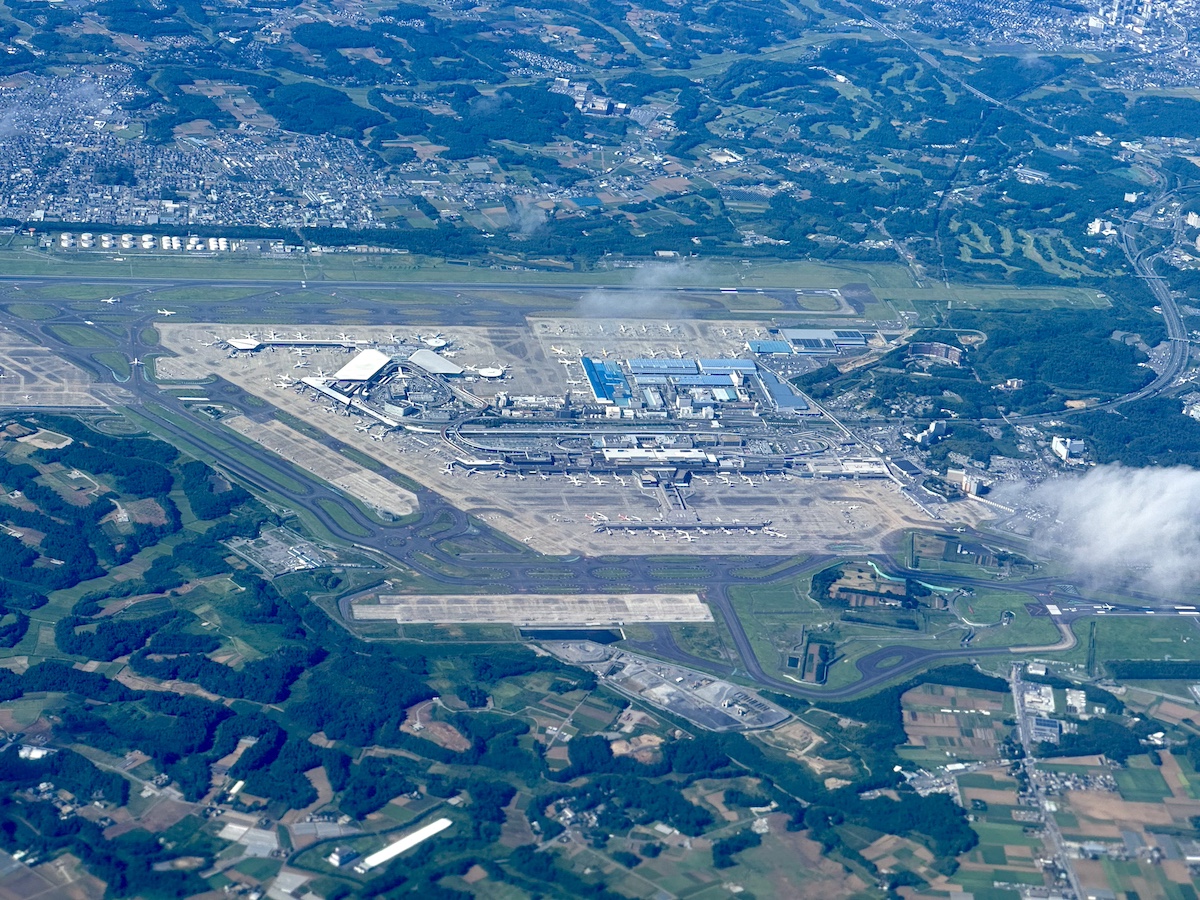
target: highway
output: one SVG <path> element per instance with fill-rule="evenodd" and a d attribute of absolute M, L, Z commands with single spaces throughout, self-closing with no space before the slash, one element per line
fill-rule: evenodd
<path fill-rule="evenodd" d="M 486 565 L 444 551 L 442 544 L 455 538 L 487 539 L 490 530 L 429 489 L 417 490 L 419 511 L 414 521 L 385 525 L 365 515 L 336 489 L 263 448 L 246 445 L 240 449 L 254 460 L 254 468 L 232 457 L 221 458 L 221 469 L 252 488 L 314 518 L 332 537 L 414 571 L 440 585 L 470 593 L 502 580 L 507 592 L 554 593 L 570 582 L 573 591 L 603 593 L 615 589 L 610 578 L 600 577 L 618 566 L 629 571 L 623 588 L 651 593 L 662 588 L 652 571 L 668 563 L 650 556 L 580 557 L 565 559 L 542 556 L 527 550 L 487 554 Z M 755 653 L 730 596 L 731 587 L 779 581 L 815 572 L 835 559 L 828 555 L 790 561 L 789 557 L 708 556 L 689 561 L 686 566 L 699 572 L 703 598 L 712 605 L 727 627 L 739 660 L 725 673 L 745 678 L 766 688 L 814 699 L 846 699 L 908 672 L 942 660 L 1007 654 L 1007 647 L 930 649 L 914 645 L 886 647 L 855 661 L 861 680 L 836 689 L 807 686 L 766 673 Z M 152 423 L 155 429 L 183 445 L 203 447 L 203 434 L 211 434 L 220 445 L 231 439 L 216 421 L 189 408 L 146 378 L 139 366 L 120 386 L 132 411 Z M 51 326 L 82 321 L 78 312 L 60 307 L 59 316 L 31 323 L 0 309 L 0 321 L 14 332 L 48 348 L 105 383 L 118 387 L 112 372 L 91 358 L 96 348 L 73 347 L 57 337 Z M 125 333 L 121 348 L 131 359 L 163 352 L 160 347 L 143 341 L 143 332 L 156 313 L 125 308 L 121 320 Z M 678 647 L 668 627 L 653 627 L 653 638 L 637 648 L 684 665 L 719 670 L 723 667 L 697 658 Z M 265 414 L 234 385 L 220 381 L 204 388 L 206 394 L 255 418 Z M 337 505 L 360 532 L 356 533 L 331 516 L 322 503 Z M 994 584 L 989 580 L 938 577 L 938 581 L 956 584 Z M 751 566 L 764 570 L 778 566 L 771 576 L 755 576 L 744 571 Z M 479 574 L 449 575 L 464 568 L 473 569 Z M 881 568 L 893 569 L 891 561 L 881 557 Z M 1029 586 L 1030 594 L 1045 585 Z"/>

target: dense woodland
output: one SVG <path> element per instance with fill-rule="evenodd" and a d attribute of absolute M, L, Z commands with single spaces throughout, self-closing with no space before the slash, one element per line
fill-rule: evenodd
<path fill-rule="evenodd" d="M 168 446 L 144 439 L 107 437 L 69 419 L 44 420 L 76 440 L 61 451 L 36 451 L 39 462 L 94 467 L 128 495 L 146 494 L 165 504 L 172 489 L 183 494 L 193 515 L 210 524 L 179 539 L 179 514 L 159 536 L 174 538 L 172 550 L 118 589 L 85 592 L 53 630 L 61 660 L 40 661 L 21 674 L 0 668 L 0 700 L 59 694 L 64 698 L 55 728 L 57 751 L 38 761 L 18 760 L 12 748 L 0 756 L 0 782 L 9 786 L 9 798 L 0 805 L 0 847 L 73 852 L 109 883 L 112 896 L 139 896 L 164 849 L 143 855 L 144 832 L 98 843 L 94 827 L 80 820 L 45 830 L 35 825 L 50 804 L 28 792 L 46 780 L 84 800 L 122 805 L 129 782 L 68 748 L 87 746 L 119 758 L 134 749 L 146 752 L 189 801 L 200 800 L 211 791 L 210 767 L 249 737 L 255 740 L 228 773 L 245 783 L 243 794 L 279 811 L 305 807 L 318 796 L 305 773 L 321 766 L 335 792 L 337 810 L 360 821 L 399 795 L 418 791 L 434 797 L 465 796 L 470 829 L 442 847 L 441 859 L 472 860 L 498 839 L 506 808 L 518 789 L 533 795 L 527 815 L 546 838 L 563 828 L 551 815 L 561 805 L 597 814 L 594 837 L 662 821 L 686 835 L 700 835 L 717 824 L 712 814 L 681 793 L 698 779 L 756 775 L 760 794 L 734 797 L 744 803 L 772 802 L 829 848 L 858 860 L 836 835 L 839 822 L 861 822 L 917 837 L 947 863 L 976 839 L 959 807 L 909 793 L 887 763 L 903 738 L 897 693 L 873 697 L 880 709 L 838 709 L 875 723 L 854 738 L 867 750 L 873 775 L 834 792 L 803 767 L 741 735 L 696 735 L 668 742 L 655 762 L 615 756 L 603 737 L 580 735 L 569 746 L 569 766 L 557 771 L 548 765 L 525 720 L 482 710 L 492 689 L 505 680 L 547 673 L 566 691 L 597 691 L 596 678 L 516 645 L 373 644 L 369 650 L 308 600 L 311 576 L 268 580 L 247 570 L 231 571 L 223 539 L 255 533 L 271 516 L 201 463 L 182 459 Z M 219 572 L 237 585 L 221 614 L 274 641 L 276 650 L 234 668 L 212 659 L 224 643 L 179 602 L 177 587 Z M 406 709 L 437 694 L 430 684 L 436 670 L 440 679 L 450 676 L 468 708 L 445 718 L 469 743 L 457 752 L 399 729 Z M 607 889 L 561 868 L 551 854 L 530 855 L 521 847 L 499 868 L 490 854 L 482 858 L 498 878 L 526 885 L 575 884 L 579 895 L 609 896 Z M 93 506 L 55 504 L 33 466 L 4 465 L 0 482 L 38 500 L 40 524 L 71 512 L 71 523 L 99 521 Z M 70 660 L 125 661 L 134 673 L 154 679 L 187 681 L 228 702 L 129 688 L 105 675 L 72 667 Z M 426 891 L 446 869 L 420 856 L 373 879 L 365 895 Z M 72 531 L 77 552 L 99 573 L 124 558 L 110 543 Z M 153 896 L 184 896 L 198 888 L 193 874 L 181 872 L 155 886 Z M 729 866 L 754 840 L 739 833 L 718 844 L 713 862 Z M 863 801 L 858 791 L 879 786 L 900 788 L 900 799 Z M 151 596 L 116 615 L 103 615 L 112 600 Z M 631 865 L 658 852 L 653 842 L 626 856 Z M 371 747 L 404 751 L 388 758 L 361 755 Z M 334 744 L 321 748 L 307 739 L 319 731 Z M 981 675 L 942 676 L 975 682 Z"/>

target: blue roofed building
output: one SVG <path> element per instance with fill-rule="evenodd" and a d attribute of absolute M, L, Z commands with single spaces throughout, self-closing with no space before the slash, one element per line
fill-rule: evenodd
<path fill-rule="evenodd" d="M 629 402 L 629 386 L 624 374 L 616 363 L 593 360 L 587 357 L 581 357 L 581 364 L 596 403 L 627 406 Z"/>

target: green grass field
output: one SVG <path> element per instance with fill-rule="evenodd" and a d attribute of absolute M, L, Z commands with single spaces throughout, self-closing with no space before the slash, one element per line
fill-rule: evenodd
<path fill-rule="evenodd" d="M 54 318 L 59 312 L 52 307 L 35 303 L 11 303 L 6 308 L 9 313 L 19 318 L 32 321 L 36 321 Z"/>
<path fill-rule="evenodd" d="M 73 347 L 109 349 L 117 347 L 117 342 L 113 337 L 97 328 L 80 325 L 63 324 L 49 326 L 49 330 L 59 339 Z"/>
<path fill-rule="evenodd" d="M 122 353 L 118 351 L 102 351 L 92 354 L 93 359 L 107 367 L 119 377 L 128 377 L 131 373 L 131 365 L 129 359 Z"/>
<path fill-rule="evenodd" d="M 1160 802 L 1172 793 L 1161 773 L 1143 757 L 1131 758 L 1129 768 L 1115 771 L 1114 775 L 1121 795 L 1126 801 L 1156 803 Z M 1148 767 L 1135 767 L 1134 762 L 1139 759 L 1143 760 Z"/>
<path fill-rule="evenodd" d="M 1040 287 L 970 286 L 952 283 L 949 287 L 938 285 L 922 289 L 909 287 L 876 289 L 878 295 L 899 305 L 919 306 L 936 304 L 944 309 L 948 301 L 953 308 L 967 308 L 987 310 L 1051 309 L 1056 308 L 1079 309 L 1103 309 L 1111 306 L 1109 299 L 1101 293 L 1091 289 L 1066 286 Z"/>
<path fill-rule="evenodd" d="M 979 630 L 974 641 L 975 646 L 1032 646 L 1053 644 L 1058 640 L 1059 634 L 1052 620 L 1047 617 L 1032 617 L 1025 607 L 1027 596 L 998 590 L 979 588 L 975 597 L 958 599 L 955 610 L 970 623 L 993 625 L 1000 622 L 1005 611 L 1012 613 L 1009 624 Z"/>
<path fill-rule="evenodd" d="M 1200 660 L 1200 632 L 1175 618 L 1098 618 L 1096 625 L 1096 659 L 1173 659 Z M 1080 629 L 1078 633 L 1086 639 L 1086 629 Z"/>
<path fill-rule="evenodd" d="M 344 530 L 359 537 L 369 537 L 370 533 L 355 522 L 349 515 L 341 504 L 324 499 L 320 499 L 316 502 Z"/>

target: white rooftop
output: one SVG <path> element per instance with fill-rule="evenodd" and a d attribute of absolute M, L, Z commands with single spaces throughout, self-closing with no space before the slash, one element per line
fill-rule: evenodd
<path fill-rule="evenodd" d="M 368 381 L 380 372 L 392 360 L 389 355 L 375 349 L 369 349 L 361 352 L 334 374 L 333 381 Z"/>
<path fill-rule="evenodd" d="M 432 374 L 449 375 L 460 375 L 464 370 L 455 363 L 435 352 L 427 349 L 419 349 L 410 356 L 409 361 L 419 367 Z"/>

